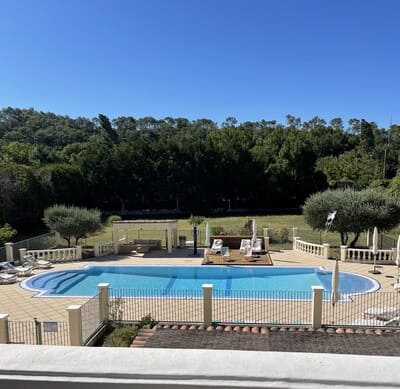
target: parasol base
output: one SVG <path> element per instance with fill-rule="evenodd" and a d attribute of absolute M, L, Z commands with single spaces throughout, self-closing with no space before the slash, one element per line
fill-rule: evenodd
<path fill-rule="evenodd" d="M 369 273 L 374 274 L 382 274 L 382 271 L 378 270 L 383 267 L 381 266 L 377 266 L 379 265 L 375 266 L 374 267 L 374 268 L 368 271 Z"/>

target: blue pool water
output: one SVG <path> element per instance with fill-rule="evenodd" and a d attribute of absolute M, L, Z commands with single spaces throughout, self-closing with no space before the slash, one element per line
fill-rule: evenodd
<path fill-rule="evenodd" d="M 174 296 L 182 294 L 196 296 L 201 292 L 203 284 L 213 284 L 215 290 L 221 291 L 223 296 L 232 296 L 238 291 L 252 291 L 262 298 L 262 293 L 276 293 L 288 291 L 310 292 L 313 285 L 323 286 L 327 296 L 331 289 L 332 272 L 313 267 L 239 267 L 215 266 L 211 267 L 197 266 L 88 266 L 82 269 L 76 269 L 52 271 L 35 275 L 24 281 L 21 285 L 24 288 L 40 292 L 40 296 L 94 296 L 98 291 L 97 284 L 102 283 L 109 283 L 111 288 L 118 289 L 123 288 L 130 289 L 128 296 L 132 296 L 132 289 L 142 296 Z M 370 278 L 350 273 L 339 273 L 339 292 L 348 294 L 371 291 L 379 288 L 379 284 Z"/>

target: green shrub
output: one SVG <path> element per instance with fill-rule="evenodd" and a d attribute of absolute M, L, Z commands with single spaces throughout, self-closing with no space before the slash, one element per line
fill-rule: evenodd
<path fill-rule="evenodd" d="M 138 333 L 139 329 L 136 325 L 125 326 L 117 327 L 108 335 L 104 342 L 103 346 L 108 347 L 129 347 L 132 343 Z"/>
<path fill-rule="evenodd" d="M 272 231 L 271 232 L 271 243 L 278 243 L 280 244 L 289 242 L 289 231 L 287 228 L 281 227 L 283 228 L 278 228 Z"/>
<path fill-rule="evenodd" d="M 7 223 L 5 223 L 4 226 L 0 226 L 0 245 L 4 245 L 4 243 L 9 242 L 11 238 L 13 238 L 17 233 L 17 231 L 11 227 L 11 225 Z"/>
<path fill-rule="evenodd" d="M 224 228 L 221 226 L 211 226 L 211 234 L 214 235 L 220 235 L 220 234 L 225 232 Z"/>
<path fill-rule="evenodd" d="M 121 216 L 117 215 L 111 215 L 106 219 L 105 224 L 107 226 L 111 226 L 113 222 L 120 221 L 122 220 Z"/>
<path fill-rule="evenodd" d="M 152 318 L 151 314 L 148 314 L 142 318 L 140 322 L 139 327 L 141 328 L 148 325 L 149 325 L 151 329 L 153 327 L 158 323 Z"/>
<path fill-rule="evenodd" d="M 248 219 L 245 223 L 240 231 L 240 235 L 252 235 L 252 219 Z"/>

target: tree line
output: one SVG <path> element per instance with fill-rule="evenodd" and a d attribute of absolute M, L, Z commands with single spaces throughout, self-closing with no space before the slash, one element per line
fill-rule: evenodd
<path fill-rule="evenodd" d="M 396 123 L 387 128 L 380 128 L 376 123 L 352 118 L 346 125 L 339 117 L 328 122 L 318 117 L 305 121 L 288 114 L 285 125 L 272 120 L 239 123 L 235 118 L 228 118 L 220 125 L 208 119 L 192 120 L 168 117 L 160 120 L 150 117 L 139 118 L 119 117 L 111 120 L 104 115 L 91 119 L 81 117 L 73 118 L 34 110 L 8 107 L 0 111 L 0 225 L 7 223 L 18 230 L 31 229 L 41 221 L 44 209 L 54 204 L 73 205 L 112 211 L 148 209 L 177 209 L 198 214 L 207 214 L 208 210 L 216 208 L 261 208 L 300 207 L 310 194 L 332 187 L 350 186 L 357 189 L 372 187 L 397 195 L 400 191 L 399 159 L 400 155 L 400 128 Z"/>

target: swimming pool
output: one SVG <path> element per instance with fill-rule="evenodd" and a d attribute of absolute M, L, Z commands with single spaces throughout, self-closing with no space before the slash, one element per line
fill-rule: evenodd
<path fill-rule="evenodd" d="M 332 273 L 322 268 L 314 267 L 276 267 L 206 266 L 104 266 L 90 265 L 80 269 L 74 269 L 51 271 L 32 276 L 21 283 L 21 287 L 34 291 L 39 292 L 37 296 L 56 297 L 85 297 L 94 296 L 98 291 L 97 284 L 108 282 L 113 289 L 129 289 L 129 296 L 132 296 L 132 289 L 138 290 L 137 295 L 150 297 L 159 296 L 180 296 L 179 291 L 185 291 L 184 295 L 198 296 L 203 284 L 213 284 L 215 290 L 223 291 L 223 296 L 229 297 L 234 295 L 236 291 L 253 291 L 259 295 L 264 292 L 276 293 L 286 291 L 310 292 L 313 285 L 319 285 L 324 287 L 326 297 L 331 289 L 331 281 Z M 377 290 L 381 286 L 376 281 L 370 278 L 352 273 L 340 272 L 339 279 L 339 289 L 341 293 L 350 294 Z"/>

